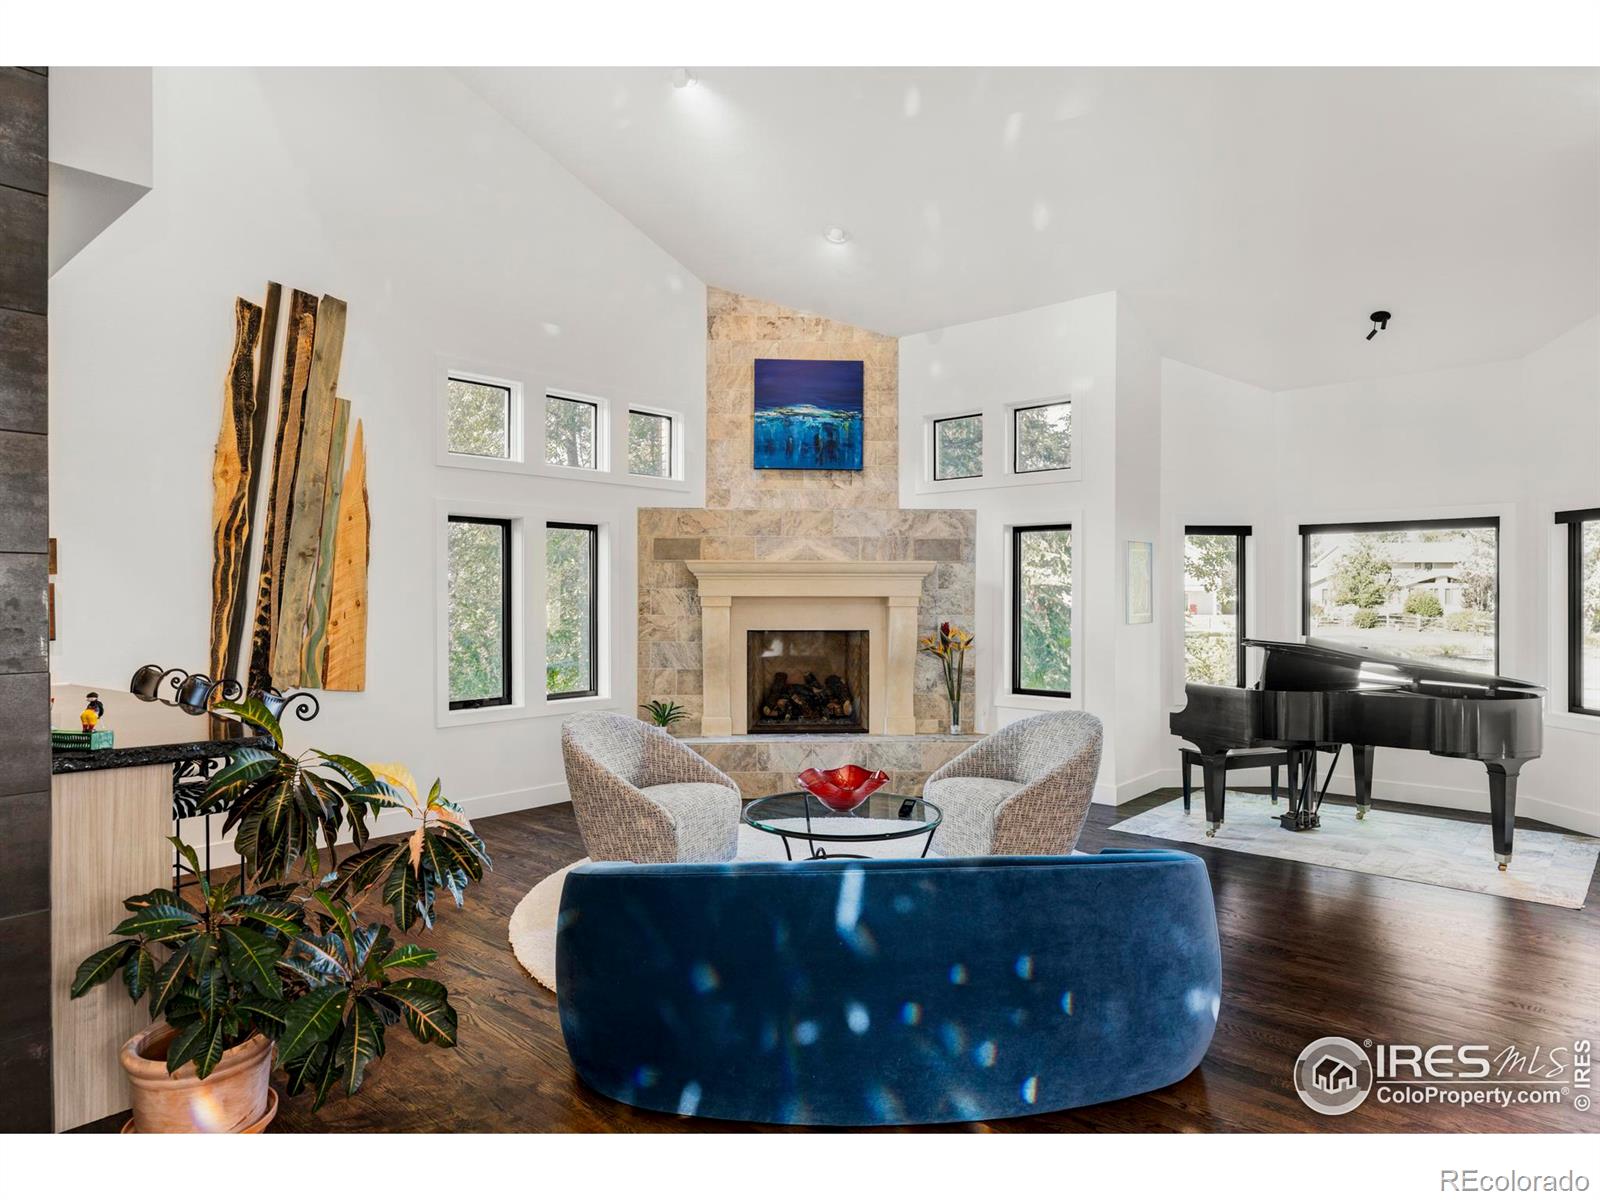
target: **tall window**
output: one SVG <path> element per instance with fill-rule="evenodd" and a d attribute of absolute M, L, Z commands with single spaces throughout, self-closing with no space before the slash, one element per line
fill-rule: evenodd
<path fill-rule="evenodd" d="M 1246 635 L 1246 583 L 1245 546 L 1252 529 L 1248 526 L 1188 526 L 1185 530 L 1184 617 L 1185 679 L 1190 682 L 1243 687 L 1246 683 L 1246 656 L 1242 640 Z"/>
<path fill-rule="evenodd" d="M 976 478 L 983 475 L 983 438 L 982 415 L 975 415 L 937 419 L 932 422 L 933 442 L 933 478 L 937 481 Z"/>
<path fill-rule="evenodd" d="M 597 653 L 596 640 L 599 584 L 598 571 L 598 527 L 591 525 L 551 522 L 546 528 L 546 683 L 548 699 L 565 699 L 597 695 Z"/>
<path fill-rule="evenodd" d="M 512 704 L 512 588 L 511 584 L 512 524 L 508 519 L 450 516 L 448 535 L 447 617 L 448 631 L 448 701 L 450 709 L 472 709 Z"/>
<path fill-rule="evenodd" d="M 590 469 L 597 468 L 598 421 L 599 407 L 598 403 L 551 394 L 546 397 L 545 418 L 546 447 L 544 460 L 551 465 Z"/>
<path fill-rule="evenodd" d="M 1018 474 L 1067 469 L 1072 466 L 1072 425 L 1070 400 L 1013 408 L 1013 471 Z"/>
<path fill-rule="evenodd" d="M 1067 697 L 1071 696 L 1072 611 L 1072 558 L 1071 525 L 1013 527 L 1012 540 L 1012 693 Z"/>
<path fill-rule="evenodd" d="M 1556 522 L 1567 525 L 1567 606 L 1569 711 L 1600 717 L 1600 508 L 1556 513 Z"/>
<path fill-rule="evenodd" d="M 628 414 L 628 470 L 630 474 L 665 478 L 672 476 L 673 422 L 671 416 L 631 409 Z"/>
<path fill-rule="evenodd" d="M 511 436 L 513 393 L 510 385 L 452 376 L 447 380 L 447 448 L 450 453 L 489 458 L 508 459 L 512 457 Z"/>
<path fill-rule="evenodd" d="M 1498 672 L 1498 518 L 1302 526 L 1303 607 L 1302 627 L 1307 635 L 1453 668 L 1486 673 Z"/>

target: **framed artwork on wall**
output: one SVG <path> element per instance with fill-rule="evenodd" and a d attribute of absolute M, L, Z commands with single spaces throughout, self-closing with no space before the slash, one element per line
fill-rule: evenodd
<path fill-rule="evenodd" d="M 1153 619 L 1153 580 L 1152 576 L 1153 544 L 1148 541 L 1127 541 L 1126 546 L 1125 583 L 1125 621 L 1130 624 L 1150 623 Z"/>
<path fill-rule="evenodd" d="M 863 368 L 862 360 L 805 360 L 755 359 L 754 370 L 753 466 L 757 469 L 840 470 L 860 471 L 863 466 L 864 431 Z"/>

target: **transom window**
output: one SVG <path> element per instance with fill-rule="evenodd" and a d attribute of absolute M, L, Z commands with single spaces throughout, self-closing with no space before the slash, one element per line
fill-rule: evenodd
<path fill-rule="evenodd" d="M 1070 469 L 1072 465 L 1072 434 L 1071 401 L 1063 400 L 1013 408 L 1013 471 L 1018 474 Z"/>
<path fill-rule="evenodd" d="M 1456 669 L 1498 673 L 1498 517 L 1467 520 L 1456 519 L 1302 526 L 1302 628 L 1307 635 Z"/>
<path fill-rule="evenodd" d="M 594 470 L 598 466 L 598 427 L 599 405 L 595 402 L 552 394 L 545 396 L 545 462 L 551 465 Z"/>
<path fill-rule="evenodd" d="M 1571 712 L 1600 717 L 1600 508 L 1556 513 L 1556 522 L 1567 525 L 1567 609 L 1568 707 Z"/>
<path fill-rule="evenodd" d="M 1012 611 L 1011 634 L 1012 692 L 1016 694 L 1071 697 L 1072 614 L 1072 537 L 1070 524 L 1013 527 L 1011 575 Z"/>
<path fill-rule="evenodd" d="M 634 475 L 667 478 L 673 473 L 673 420 L 669 415 L 637 410 L 628 410 L 628 472 Z"/>
<path fill-rule="evenodd" d="M 598 526 L 552 522 L 546 526 L 546 677 L 547 699 L 556 700 L 597 695 L 597 652 L 596 639 L 599 591 L 598 560 Z"/>
<path fill-rule="evenodd" d="M 1242 639 L 1246 636 L 1246 539 L 1252 534 L 1249 526 L 1187 526 L 1184 534 L 1184 637 L 1186 682 L 1245 687 L 1246 657 Z"/>
<path fill-rule="evenodd" d="M 500 706 L 512 704 L 512 522 L 505 518 L 449 516 L 447 554 L 448 706 L 453 710 Z"/>
<path fill-rule="evenodd" d="M 447 448 L 450 453 L 509 460 L 512 456 L 511 434 L 513 415 L 513 391 L 511 386 L 451 375 L 447 381 Z"/>
<path fill-rule="evenodd" d="M 981 414 L 937 419 L 932 422 L 933 442 L 933 478 L 937 481 L 978 478 L 983 475 L 983 428 Z"/>

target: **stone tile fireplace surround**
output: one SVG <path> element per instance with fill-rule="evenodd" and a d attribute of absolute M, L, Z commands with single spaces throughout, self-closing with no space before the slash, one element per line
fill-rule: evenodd
<path fill-rule="evenodd" d="M 919 792 L 923 777 L 972 741 L 972 665 L 964 689 L 963 736 L 952 737 L 938 662 L 916 650 L 916 641 L 946 619 L 970 628 L 973 622 L 975 513 L 957 509 L 901 509 L 898 505 L 897 340 L 716 289 L 708 290 L 706 508 L 640 510 L 638 518 L 639 594 L 639 700 L 673 699 L 690 713 L 674 730 L 737 780 L 748 797 L 792 786 L 793 774 L 808 765 L 835 766 L 850 761 L 890 771 L 895 790 Z M 870 645 L 868 735 L 746 735 L 746 629 L 868 629 Z M 756 358 L 862 359 L 864 366 L 865 449 L 863 471 L 756 471 L 752 464 L 753 363 Z"/>

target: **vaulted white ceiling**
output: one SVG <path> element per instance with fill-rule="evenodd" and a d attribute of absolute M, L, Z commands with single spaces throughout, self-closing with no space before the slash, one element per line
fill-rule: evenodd
<path fill-rule="evenodd" d="M 464 68 L 460 78 L 704 281 L 898 335 L 1112 290 L 1124 294 L 1166 355 L 1264 387 L 1280 389 L 1517 357 L 1600 310 L 1600 71 L 1581 69 L 775 69 L 703 67 L 693 87 L 673 88 L 669 69 Z M 1382 307 L 1396 314 L 1388 332 L 1367 343 L 1367 312 Z M 830 224 L 851 232 L 843 247 L 823 239 Z"/>

